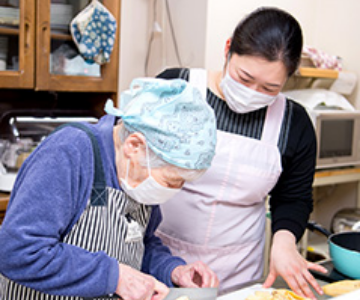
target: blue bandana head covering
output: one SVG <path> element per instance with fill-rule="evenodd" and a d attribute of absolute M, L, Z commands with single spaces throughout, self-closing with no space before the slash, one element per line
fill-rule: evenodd
<path fill-rule="evenodd" d="M 141 132 L 145 137 L 148 145 L 154 153 L 168 163 L 187 169 L 205 169 L 210 167 L 215 152 L 216 140 L 216 122 L 213 110 L 202 97 L 200 91 L 187 82 L 181 79 L 170 80 L 147 78 L 134 79 L 129 89 L 121 94 L 120 109 L 115 108 L 112 101 L 108 100 L 105 106 L 105 111 L 109 114 L 120 117 L 129 132 Z"/>

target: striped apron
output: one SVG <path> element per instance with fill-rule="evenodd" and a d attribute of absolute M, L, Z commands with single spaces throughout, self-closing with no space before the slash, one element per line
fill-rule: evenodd
<path fill-rule="evenodd" d="M 112 257 L 116 258 L 119 262 L 130 266 L 138 270 L 141 269 L 144 251 L 143 236 L 151 215 L 151 207 L 138 203 L 119 190 L 106 186 L 105 178 L 98 144 L 96 138 L 91 131 L 86 125 L 79 123 L 71 123 L 64 126 L 73 126 L 85 131 L 91 140 L 94 154 L 94 161 L 95 165 L 94 180 L 91 196 L 84 211 L 77 222 L 65 236 L 61 242 L 77 246 L 85 249 L 91 252 L 103 251 Z M 0 300 L 30 300 L 37 299 L 58 300 L 105 299 L 110 297 L 115 298 L 115 296 L 107 295 L 102 297 L 90 298 L 85 298 L 74 296 L 60 296 L 45 294 L 35 290 L 16 283 L 0 275 Z M 142 237 L 130 241 L 126 240 L 130 226 L 136 222 L 143 228 Z"/>

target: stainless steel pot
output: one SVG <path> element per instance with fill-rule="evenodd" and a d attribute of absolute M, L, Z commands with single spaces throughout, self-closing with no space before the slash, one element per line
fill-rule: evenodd
<path fill-rule="evenodd" d="M 360 230 L 360 209 L 358 208 L 346 208 L 339 210 L 334 216 L 332 220 L 331 225 L 332 232 L 336 233 L 345 232 L 359 232 Z"/>

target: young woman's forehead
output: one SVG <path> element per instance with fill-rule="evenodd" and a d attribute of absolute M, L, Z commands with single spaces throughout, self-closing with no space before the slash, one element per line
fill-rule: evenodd
<path fill-rule="evenodd" d="M 277 84 L 281 84 L 285 81 L 287 77 L 287 73 L 286 68 L 281 60 L 275 61 L 269 61 L 264 58 L 256 56 L 241 55 L 234 54 L 231 58 L 230 63 L 239 71 L 246 73 L 248 75 L 265 83 Z"/>

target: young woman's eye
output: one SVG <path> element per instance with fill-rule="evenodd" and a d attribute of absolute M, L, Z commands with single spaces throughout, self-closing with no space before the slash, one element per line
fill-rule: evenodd
<path fill-rule="evenodd" d="M 275 92 L 272 90 L 264 87 L 263 90 L 267 92 Z"/>
<path fill-rule="evenodd" d="M 277 91 L 275 90 L 270 88 L 264 87 L 263 86 L 263 90 L 266 92 L 270 93 L 274 93 Z"/>
<path fill-rule="evenodd" d="M 245 78 L 241 77 L 240 76 L 240 80 L 245 83 L 250 83 L 250 79 Z"/>

